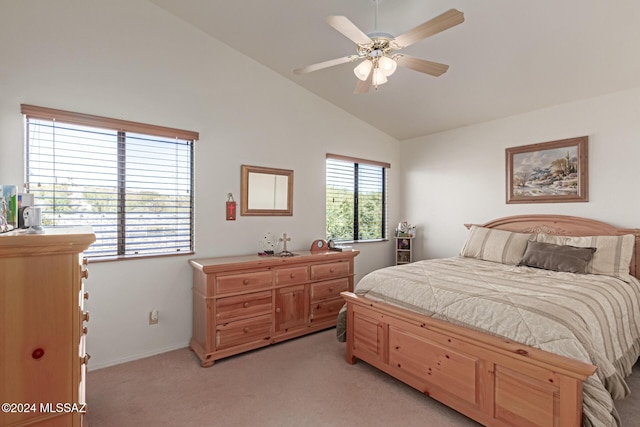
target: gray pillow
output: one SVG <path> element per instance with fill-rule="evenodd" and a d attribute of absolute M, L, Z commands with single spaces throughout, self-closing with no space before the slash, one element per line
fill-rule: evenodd
<path fill-rule="evenodd" d="M 597 248 L 585 247 L 577 247 L 565 245 L 559 245 L 541 242 L 529 241 L 524 254 L 517 266 L 526 266 L 556 271 L 584 274 L 589 272 L 588 267 Z"/>

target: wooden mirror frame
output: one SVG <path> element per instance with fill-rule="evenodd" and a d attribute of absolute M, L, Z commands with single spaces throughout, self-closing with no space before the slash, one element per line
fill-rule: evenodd
<path fill-rule="evenodd" d="M 241 165 L 241 215 L 246 216 L 292 216 L 293 212 L 293 170 L 282 169 L 245 165 Z M 249 187 L 249 174 L 253 173 L 283 176 L 287 177 L 287 205 L 286 209 L 254 208 L 249 208 L 249 199 L 251 190 Z"/>

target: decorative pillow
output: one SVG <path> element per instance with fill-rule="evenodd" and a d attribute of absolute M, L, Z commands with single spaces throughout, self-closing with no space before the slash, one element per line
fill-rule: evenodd
<path fill-rule="evenodd" d="M 550 235 L 545 233 L 538 233 L 534 240 L 540 242 L 550 243 L 578 247 L 592 247 L 597 249 L 588 268 L 588 273 L 612 276 L 623 280 L 629 282 L 631 281 L 629 273 L 630 264 L 633 253 L 635 238 L 632 234 L 617 236 L 586 236 L 578 237 Z"/>
<path fill-rule="evenodd" d="M 584 274 L 588 272 L 589 263 L 592 261 L 596 248 L 589 247 L 585 248 L 532 241 L 529 241 L 522 259 L 517 266 L 526 266 L 562 272 L 566 272 Z"/>
<path fill-rule="evenodd" d="M 461 256 L 502 263 L 509 265 L 516 265 L 520 260 L 524 253 L 531 234 L 519 233 L 502 230 L 475 226 L 471 226 L 469 234 L 460 254 Z"/>

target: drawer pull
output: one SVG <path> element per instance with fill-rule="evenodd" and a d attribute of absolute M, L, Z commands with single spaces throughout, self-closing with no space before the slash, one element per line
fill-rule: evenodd
<path fill-rule="evenodd" d="M 85 269 L 81 271 L 81 277 L 85 279 L 88 279 L 89 275 L 89 273 L 88 269 Z"/>
<path fill-rule="evenodd" d="M 87 335 L 88 333 L 88 329 L 85 325 L 82 329 L 82 333 L 83 335 Z"/>
<path fill-rule="evenodd" d="M 43 357 L 45 353 L 43 349 L 41 348 L 36 348 L 32 353 L 32 358 L 36 360 L 37 360 Z"/>
<path fill-rule="evenodd" d="M 249 327 L 245 327 L 243 330 L 244 333 L 248 333 L 249 331 Z"/>
<path fill-rule="evenodd" d="M 83 257 L 82 262 L 82 264 L 86 266 L 87 264 L 88 266 L 89 261 L 87 257 Z"/>
<path fill-rule="evenodd" d="M 249 306 L 249 302 L 245 302 L 243 305 L 244 308 L 248 308 Z"/>
<path fill-rule="evenodd" d="M 248 285 L 250 281 L 248 280 L 250 279 L 244 279 L 243 281 L 243 285 Z"/>
<path fill-rule="evenodd" d="M 80 358 L 81 365 L 82 364 L 87 365 L 89 360 L 92 357 L 88 354 L 85 354 L 84 356 Z"/>
<path fill-rule="evenodd" d="M 82 316 L 82 321 L 84 322 L 88 322 L 90 319 L 90 315 L 88 311 L 83 311 Z"/>
<path fill-rule="evenodd" d="M 83 298 L 86 300 L 90 299 L 89 298 L 89 294 L 86 290 L 83 295 Z"/>

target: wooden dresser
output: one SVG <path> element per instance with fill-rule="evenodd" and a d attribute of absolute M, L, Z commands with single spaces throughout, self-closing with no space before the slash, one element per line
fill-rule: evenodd
<path fill-rule="evenodd" d="M 339 292 L 353 289 L 354 260 L 359 251 L 328 251 L 316 252 L 302 251 L 291 257 L 264 257 L 259 255 L 190 260 L 193 270 L 193 333 L 190 346 L 200 359 L 203 367 L 211 366 L 218 359 L 335 326 L 338 312 L 345 303 Z"/>
<path fill-rule="evenodd" d="M 88 357 L 85 352 L 86 323 L 90 315 L 82 309 L 89 294 L 84 291 L 83 278 L 87 278 L 86 260 L 81 260 L 81 255 L 96 239 L 91 227 L 80 228 L 48 229 L 41 235 L 13 232 L 0 235 L 0 404 L 4 404 L 0 416 L 0 426 L 38 426 L 57 427 L 82 426 L 84 421 L 86 364 Z"/>

